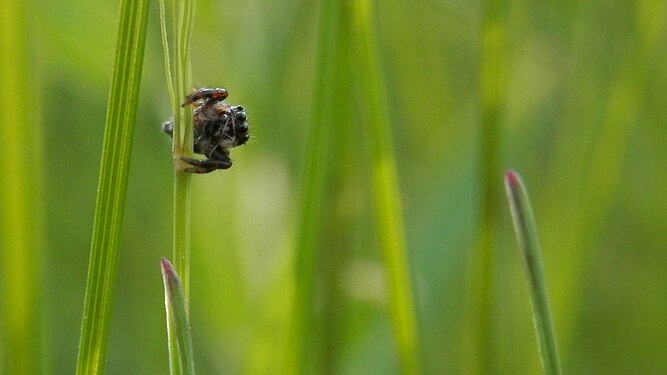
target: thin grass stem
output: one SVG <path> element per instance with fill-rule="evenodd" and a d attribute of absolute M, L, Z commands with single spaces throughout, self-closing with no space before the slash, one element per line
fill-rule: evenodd
<path fill-rule="evenodd" d="M 171 18 L 167 13 L 167 7 L 164 0 L 160 0 L 160 21 L 166 81 L 170 96 L 174 123 L 173 134 L 172 154 L 174 162 L 174 202 L 173 209 L 174 213 L 173 258 L 174 265 L 181 278 L 187 307 L 189 298 L 190 260 L 190 202 L 191 174 L 184 171 L 186 164 L 180 160 L 181 156 L 191 156 L 193 148 L 193 134 L 191 113 L 188 107 L 182 108 L 179 103 L 192 90 L 192 76 L 190 58 L 190 38 L 194 14 L 194 0 L 171 1 Z M 167 21 L 169 17 L 172 21 L 174 34 L 174 48 L 169 48 L 169 34 L 167 28 Z M 170 51 L 174 51 L 173 59 Z"/>

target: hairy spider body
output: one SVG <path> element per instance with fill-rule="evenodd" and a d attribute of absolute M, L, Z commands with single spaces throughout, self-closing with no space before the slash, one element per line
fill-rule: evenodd
<path fill-rule="evenodd" d="M 225 103 L 223 101 L 228 95 L 227 90 L 220 88 L 201 88 L 187 96 L 182 106 L 189 105 L 194 106 L 193 117 L 194 139 L 193 152 L 206 156 L 207 160 L 199 160 L 181 156 L 181 159 L 192 166 L 185 170 L 192 173 L 208 173 L 218 169 L 229 169 L 232 165 L 232 161 L 229 157 L 229 152 L 231 148 L 245 144 L 249 140 L 247 117 L 245 110 L 242 106 Z M 173 137 L 173 121 L 167 121 L 163 126 L 163 131 Z"/>

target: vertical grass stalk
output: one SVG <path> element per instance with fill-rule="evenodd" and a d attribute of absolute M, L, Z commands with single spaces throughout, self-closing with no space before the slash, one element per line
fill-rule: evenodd
<path fill-rule="evenodd" d="M 479 85 L 480 95 L 480 175 L 481 216 L 478 235 L 478 250 L 472 259 L 471 296 L 468 336 L 471 344 L 466 363 L 466 372 L 472 374 L 486 374 L 492 372 L 492 358 L 491 295 L 495 236 L 495 224 L 498 217 L 500 196 L 500 186 L 497 182 L 501 173 L 499 165 L 499 141 L 501 108 L 503 103 L 502 90 L 503 55 L 505 26 L 501 8 L 503 0 L 484 0 L 482 6 L 480 69 L 480 81 Z"/>
<path fill-rule="evenodd" d="M 120 14 L 115 61 L 108 105 L 104 136 L 91 248 L 77 367 L 77 375 L 101 374 L 104 370 L 109 329 L 119 255 L 119 248 L 132 147 L 132 143 L 143 61 L 149 0 L 122 0 L 120 4 Z"/>
<path fill-rule="evenodd" d="M 538 343 L 544 374 L 549 375 L 559 375 L 561 372 L 555 335 L 552 320 L 545 277 L 543 269 L 537 231 L 533 214 L 528 195 L 520 178 L 515 172 L 507 172 L 505 176 L 505 186 L 516 234 L 526 269 L 533 310 L 533 315 Z"/>
<path fill-rule="evenodd" d="M 370 131 L 369 143 L 372 155 L 372 184 L 378 233 L 387 275 L 391 320 L 403 371 L 407 374 L 420 374 L 422 370 L 421 356 L 409 264 L 406 251 L 404 228 L 402 220 L 401 198 L 392 144 L 388 102 L 381 66 L 378 60 L 377 41 L 375 34 L 373 12 L 373 2 L 369 0 L 353 1 L 352 10 L 354 40 L 359 80 L 359 86 L 364 102 L 365 114 Z"/>
<path fill-rule="evenodd" d="M 320 3 L 319 33 L 315 85 L 313 119 L 308 139 L 302 180 L 300 210 L 301 214 L 295 246 L 294 281 L 294 294 L 292 298 L 292 314 L 286 356 L 285 373 L 292 374 L 308 373 L 307 368 L 314 329 L 312 313 L 317 251 L 321 245 L 322 210 L 327 174 L 331 166 L 333 121 L 338 110 L 336 106 L 336 94 L 337 70 L 335 56 L 342 42 L 341 38 L 340 25 L 342 21 L 341 4 L 333 0 L 325 0 Z"/>
<path fill-rule="evenodd" d="M 191 113 L 189 107 L 181 108 L 180 101 L 192 90 L 192 72 L 190 60 L 190 40 L 194 15 L 194 0 L 171 1 L 171 16 L 174 44 L 174 48 L 169 49 L 169 34 L 167 29 L 168 17 L 165 0 L 159 0 L 159 9 L 166 81 L 172 108 L 172 117 L 174 122 L 173 133 L 172 154 L 174 165 L 173 237 L 173 260 L 176 271 L 181 277 L 180 285 L 182 289 L 183 305 L 186 317 L 189 313 L 190 269 L 191 249 L 190 244 L 191 186 L 191 174 L 184 171 L 186 164 L 180 160 L 181 156 L 191 156 L 193 151 L 193 133 Z M 179 374 L 188 369 L 187 362 L 184 356 L 190 355 L 183 348 L 172 328 L 174 323 L 169 319 L 169 308 L 167 310 L 168 346 L 169 350 L 171 374 Z M 172 60 L 171 50 L 175 52 Z M 191 371 L 194 373 L 194 364 Z"/>
<path fill-rule="evenodd" d="M 191 113 L 189 107 L 181 108 L 179 103 L 192 90 L 192 72 L 190 58 L 190 41 L 195 7 L 194 0 L 172 1 L 172 11 L 171 18 L 173 26 L 174 48 L 170 48 L 167 26 L 168 20 L 167 8 L 164 0 L 159 0 L 160 20 L 166 79 L 172 107 L 172 114 L 174 122 L 172 153 L 174 164 L 173 246 L 173 263 L 181 279 L 187 308 L 189 304 L 190 257 L 190 212 L 191 174 L 184 171 L 186 164 L 180 160 L 180 156 L 191 156 L 193 147 L 193 134 Z M 174 51 L 173 60 L 170 50 Z"/>
<path fill-rule="evenodd" d="M 40 317 L 41 264 L 43 257 L 39 255 L 44 245 L 42 219 L 45 213 L 42 198 L 42 139 L 40 122 L 35 110 L 28 110 L 16 100 L 27 90 L 39 92 L 35 86 L 30 61 L 30 48 L 32 44 L 29 37 L 32 24 L 29 19 L 33 3 L 29 1 L 8 1 L 0 3 L 0 71 L 2 75 L 0 82 L 0 103 L 4 104 L 0 112 L 0 221 L 0 283 L 2 287 L 0 294 L 1 307 L 0 349 L 0 373 L 23 375 L 39 374 L 45 371 L 44 366 Z M 39 98 L 31 95 L 31 101 Z"/>

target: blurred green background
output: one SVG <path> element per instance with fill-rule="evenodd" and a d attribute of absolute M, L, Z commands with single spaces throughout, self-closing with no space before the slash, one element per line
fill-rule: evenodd
<path fill-rule="evenodd" d="M 535 2 L 516 0 L 503 6 L 506 21 L 502 71 L 504 102 L 500 131 L 501 167 L 519 170 L 527 185 L 538 224 L 564 371 L 575 374 L 667 374 L 667 245 L 667 3 L 658 0 L 566 1 Z M 308 1 L 203 1 L 198 1 L 192 53 L 194 76 L 198 86 L 224 86 L 231 92 L 228 102 L 247 106 L 253 140 L 231 154 L 236 164 L 229 170 L 193 178 L 191 317 L 197 366 L 201 374 L 237 373 L 271 374 L 284 341 L 288 319 L 291 259 L 306 136 L 310 125 L 318 25 L 318 5 Z M 378 47 L 386 75 L 409 251 L 427 374 L 465 373 L 469 266 L 478 237 L 480 198 L 479 86 L 481 10 L 480 2 L 390 0 L 376 4 Z M 117 1 L 44 1 L 26 13 L 27 71 L 34 85 L 3 97 L 2 111 L 12 107 L 32 114 L 35 123 L 2 123 L 3 127 L 36 128 L 40 136 L 30 137 L 29 148 L 7 158 L 36 157 L 35 179 L 41 181 L 34 218 L 43 224 L 44 234 L 35 269 L 41 271 L 40 305 L 47 373 L 71 374 L 75 367 L 104 121 L 117 26 Z M 111 374 L 167 374 L 168 362 L 159 258 L 171 254 L 172 169 L 169 140 L 159 129 L 170 112 L 163 69 L 156 1 L 150 19 L 130 178 L 107 370 Z M 333 374 L 398 373 L 365 174 L 362 164 L 345 194 L 335 195 L 337 208 L 353 219 L 346 248 L 325 256 L 341 268 Z M 538 374 L 539 365 L 524 275 L 506 205 L 501 201 L 493 267 L 491 359 L 494 374 Z M 8 306 L 9 277 L 3 277 L 3 310 Z M 13 343 L 1 342 L 6 357 Z M 497 171 L 498 189 L 502 189 L 502 170 Z M 12 185 L 0 171 L 3 186 Z"/>

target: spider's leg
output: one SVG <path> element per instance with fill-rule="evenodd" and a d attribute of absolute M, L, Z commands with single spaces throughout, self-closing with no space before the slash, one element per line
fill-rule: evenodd
<path fill-rule="evenodd" d="M 203 160 L 199 160 L 186 157 L 179 158 L 192 166 L 185 169 L 186 172 L 192 173 L 196 173 L 200 174 L 209 173 L 219 169 L 229 169 L 232 165 L 231 159 L 227 158 L 224 160 L 215 160 L 211 159 Z"/>
<path fill-rule="evenodd" d="M 228 95 L 227 89 L 221 88 L 201 88 L 186 97 L 185 101 L 180 105 L 183 107 L 187 105 L 191 104 L 199 100 L 204 99 L 208 102 L 211 101 L 215 102 L 224 100 Z"/>

